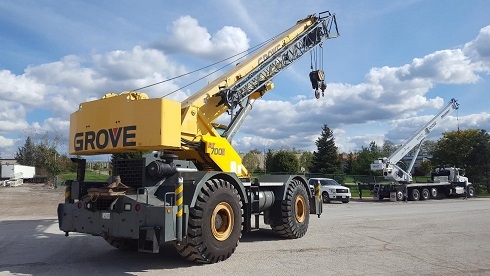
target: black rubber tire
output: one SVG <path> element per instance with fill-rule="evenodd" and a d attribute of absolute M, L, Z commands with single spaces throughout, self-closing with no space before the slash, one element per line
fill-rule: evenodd
<path fill-rule="evenodd" d="M 182 242 L 174 244 L 178 253 L 186 259 L 190 261 L 202 263 L 214 263 L 225 260 L 233 254 L 239 242 L 242 233 L 244 220 L 243 215 L 242 203 L 238 192 L 232 184 L 224 180 L 218 179 L 212 179 L 207 181 L 199 193 L 194 207 L 189 210 L 190 211 L 186 238 Z M 211 222 L 215 220 L 214 226 Z"/>
<path fill-rule="evenodd" d="M 399 201 L 403 201 L 404 199 L 404 195 L 403 191 L 397 191 L 396 194 L 396 200 Z"/>
<path fill-rule="evenodd" d="M 328 194 L 327 192 L 323 192 L 322 195 L 323 204 L 324 203 L 330 203 L 330 199 Z"/>
<path fill-rule="evenodd" d="M 423 200 L 428 200 L 430 197 L 430 193 L 428 189 L 427 188 L 423 188 L 420 195 L 420 199 Z"/>
<path fill-rule="evenodd" d="M 108 236 L 109 237 L 104 237 L 105 241 L 111 245 L 112 246 L 120 250 L 127 251 L 137 251 L 138 249 L 138 240 L 136 239 L 123 238 L 119 238 Z"/>
<path fill-rule="evenodd" d="M 471 198 L 475 196 L 475 190 L 473 186 L 468 186 L 467 189 L 467 197 Z"/>
<path fill-rule="evenodd" d="M 414 188 L 410 191 L 409 192 L 410 196 L 410 200 L 417 201 L 420 199 L 420 191 L 418 189 Z"/>
<path fill-rule="evenodd" d="M 433 199 L 437 199 L 438 197 L 438 192 L 437 188 L 434 187 L 430 189 L 430 197 Z"/>
<path fill-rule="evenodd" d="M 273 217 L 270 224 L 273 231 L 278 235 L 282 237 L 292 239 L 299 238 L 305 235 L 307 231 L 309 223 L 309 216 L 310 212 L 309 199 L 305 186 L 298 180 L 292 180 L 286 191 L 285 199 L 280 202 L 280 206 L 270 209 L 273 213 Z"/>

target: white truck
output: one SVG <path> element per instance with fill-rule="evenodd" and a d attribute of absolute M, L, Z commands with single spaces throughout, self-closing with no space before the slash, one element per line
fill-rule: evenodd
<path fill-rule="evenodd" d="M 443 108 L 430 120 L 417 131 L 400 147 L 391 155 L 374 161 L 371 165 L 371 170 L 376 171 L 382 171 L 384 178 L 393 182 L 389 183 L 358 184 L 361 196 L 363 187 L 371 190 L 375 199 L 381 200 L 389 197 L 394 200 L 400 200 L 407 199 L 416 201 L 420 199 L 425 200 L 431 198 L 437 198 L 441 193 L 447 196 L 456 194 L 473 197 L 475 191 L 472 183 L 468 181 L 468 178 L 460 174 L 460 169 L 452 167 L 437 169 L 431 176 L 431 182 L 425 183 L 413 183 L 411 172 L 423 142 L 430 132 L 453 111 L 458 109 L 459 105 L 455 99 L 451 99 L 451 101 Z M 409 165 L 406 170 L 402 169 L 398 164 L 408 153 L 415 148 L 415 152 Z"/>
<path fill-rule="evenodd" d="M 2 165 L 1 166 L 1 178 L 4 179 L 9 179 L 13 177 L 19 176 L 21 178 L 26 179 L 33 178 L 35 174 L 35 167 L 16 164 L 4 164 Z"/>
<path fill-rule="evenodd" d="M 329 203 L 332 201 L 340 201 L 343 203 L 348 203 L 351 198 L 351 193 L 349 188 L 341 185 L 336 180 L 329 178 L 310 178 L 309 181 L 310 189 L 314 189 L 315 185 L 319 184 L 323 203 Z"/>
<path fill-rule="evenodd" d="M 0 168 L 0 182 L 1 186 L 17 186 L 23 184 L 23 179 L 30 179 L 34 178 L 35 174 L 35 167 L 16 164 L 2 164 Z"/>

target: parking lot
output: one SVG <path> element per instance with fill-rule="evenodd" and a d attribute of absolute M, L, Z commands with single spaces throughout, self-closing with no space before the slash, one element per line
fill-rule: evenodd
<path fill-rule="evenodd" d="M 0 275 L 163 275 L 381 275 L 490 275 L 490 198 L 473 198 L 465 200 L 460 198 L 411 202 L 375 202 L 371 200 L 353 200 L 347 204 L 338 203 L 324 204 L 324 214 L 319 218 L 312 216 L 307 234 L 302 239 L 288 240 L 277 238 L 265 224 L 261 230 L 244 235 L 235 253 L 226 261 L 210 265 L 197 265 L 184 260 L 170 247 L 165 248 L 158 254 L 122 252 L 109 246 L 102 238 L 72 233 L 68 238 L 58 229 L 56 215 L 57 203 L 62 201 L 64 191 L 37 185 L 25 185 L 20 187 L 0 189 Z"/>

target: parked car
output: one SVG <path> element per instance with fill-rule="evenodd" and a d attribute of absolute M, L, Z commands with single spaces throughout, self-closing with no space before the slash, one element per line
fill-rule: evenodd
<path fill-rule="evenodd" d="M 329 178 L 309 178 L 309 184 L 312 189 L 316 183 L 320 181 L 322 198 L 324 203 L 330 203 L 330 201 L 340 201 L 344 203 L 348 203 L 350 201 L 351 195 L 350 189 L 344 186 L 343 186 L 333 179 Z"/>

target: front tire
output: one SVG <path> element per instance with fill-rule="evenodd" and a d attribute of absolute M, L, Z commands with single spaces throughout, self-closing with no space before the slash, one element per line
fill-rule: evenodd
<path fill-rule="evenodd" d="M 322 195 L 323 203 L 330 203 L 330 201 L 329 194 L 327 192 L 323 192 Z"/>
<path fill-rule="evenodd" d="M 467 189 L 467 197 L 470 197 L 471 198 L 475 196 L 475 190 L 473 186 L 468 186 Z"/>
<path fill-rule="evenodd" d="M 285 199 L 281 201 L 280 208 L 276 208 L 273 220 L 271 222 L 271 226 L 274 232 L 280 236 L 286 238 L 294 239 L 304 236 L 308 229 L 310 209 L 308 194 L 303 184 L 297 180 L 292 180 L 286 191 Z"/>
<path fill-rule="evenodd" d="M 438 196 L 438 192 L 437 188 L 433 187 L 432 189 L 431 187 L 430 194 L 431 198 L 436 199 Z"/>
<path fill-rule="evenodd" d="M 203 263 L 214 263 L 225 260 L 233 254 L 238 244 L 242 233 L 243 225 L 243 215 L 242 204 L 238 192 L 231 183 L 220 179 L 212 179 L 207 181 L 199 193 L 194 207 L 190 209 L 189 219 L 186 238 L 175 246 L 180 255 L 191 261 Z"/>

